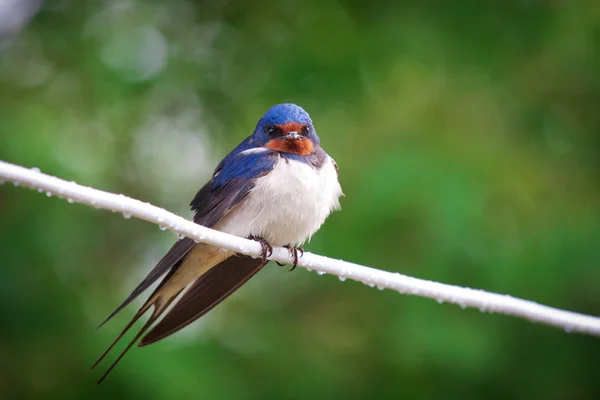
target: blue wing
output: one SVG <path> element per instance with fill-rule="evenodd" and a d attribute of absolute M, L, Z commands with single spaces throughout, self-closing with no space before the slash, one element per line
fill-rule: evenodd
<path fill-rule="evenodd" d="M 197 194 L 190 204 L 195 213 L 194 222 L 209 227 L 213 226 L 234 207 L 242 201 L 253 187 L 256 179 L 265 175 L 272 170 L 279 156 L 275 151 L 261 149 L 256 151 L 243 151 L 233 154 L 239 149 L 240 145 L 218 165 L 212 179 Z"/>
<path fill-rule="evenodd" d="M 252 146 L 248 138 L 233 150 L 216 168 L 212 178 L 196 195 L 190 204 L 195 213 L 194 222 L 208 227 L 212 227 L 235 206 L 244 199 L 253 186 L 256 179 L 265 175 L 272 170 L 279 157 L 277 152 L 269 150 L 247 151 Z M 185 238 L 176 242 L 167 253 L 127 298 L 100 326 L 104 324 L 136 298 L 168 271 L 179 266 L 181 261 L 196 243 L 191 239 Z"/>

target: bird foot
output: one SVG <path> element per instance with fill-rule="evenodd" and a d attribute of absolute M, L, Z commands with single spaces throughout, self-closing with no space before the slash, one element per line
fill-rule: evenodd
<path fill-rule="evenodd" d="M 304 249 L 300 247 L 296 247 L 289 245 L 285 245 L 287 246 L 282 246 L 289 250 L 291 256 L 292 256 L 293 261 L 293 265 L 291 269 L 290 268 L 290 272 L 294 270 L 297 266 L 298 260 L 304 253 Z M 277 262 L 276 263 L 280 266 L 284 266 L 285 264 Z"/>
<path fill-rule="evenodd" d="M 273 251 L 273 248 L 264 238 L 256 236 L 251 235 L 250 234 L 249 239 L 257 241 L 261 245 L 262 251 L 261 258 L 263 265 L 267 263 L 268 261 L 268 257 L 272 255 Z"/>

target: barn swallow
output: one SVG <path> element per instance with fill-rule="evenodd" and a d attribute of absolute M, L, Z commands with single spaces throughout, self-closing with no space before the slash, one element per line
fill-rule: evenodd
<path fill-rule="evenodd" d="M 133 339 L 100 379 L 100 384 L 134 343 L 142 337 L 139 346 L 146 346 L 175 333 L 202 316 L 222 301 L 253 276 L 266 264 L 273 246 L 285 246 L 290 250 L 295 266 L 302 245 L 317 231 L 331 212 L 340 208 L 339 197 L 343 194 L 338 179 L 339 171 L 336 162 L 320 147 L 320 141 L 309 115 L 300 107 L 294 104 L 278 104 L 269 109 L 259 121 L 252 135 L 245 139 L 218 164 L 209 182 L 200 189 L 190 204 L 194 214 L 193 222 L 207 227 L 238 236 L 257 240 L 262 246 L 262 257 L 256 259 L 187 238 L 178 240 L 145 278 L 116 310 L 105 320 L 101 326 L 113 317 L 159 279 L 164 277 L 157 287 L 115 340 L 94 364 L 93 369 L 142 315 L 152 308 L 150 317 Z M 150 331 L 145 333 L 161 316 L 182 291 L 186 290 L 182 297 Z"/>

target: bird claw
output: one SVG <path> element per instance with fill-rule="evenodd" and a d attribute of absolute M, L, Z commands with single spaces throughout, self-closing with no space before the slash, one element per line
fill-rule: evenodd
<path fill-rule="evenodd" d="M 267 264 L 268 260 L 267 258 L 271 256 L 273 252 L 273 248 L 264 238 L 256 236 L 250 235 L 249 239 L 257 241 L 261 246 L 262 250 L 261 259 L 263 264 Z"/>
<path fill-rule="evenodd" d="M 293 260 L 293 265 L 291 269 L 288 271 L 292 271 L 296 268 L 298 261 L 298 259 L 304 255 L 304 249 L 300 247 L 293 247 L 289 245 L 283 247 L 287 248 L 291 255 Z M 281 267 L 284 264 L 280 264 Z M 300 253 L 300 255 L 297 254 Z"/>

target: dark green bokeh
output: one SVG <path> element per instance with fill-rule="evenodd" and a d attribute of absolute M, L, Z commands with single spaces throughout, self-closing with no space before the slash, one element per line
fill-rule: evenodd
<path fill-rule="evenodd" d="M 221 158 L 250 132 L 269 105 L 295 101 L 311 114 L 324 147 L 340 164 L 344 211 L 332 215 L 307 250 L 417 277 L 504 293 L 583 313 L 600 315 L 600 8 L 596 1 L 425 1 L 421 2 L 295 1 L 48 1 L 23 29 L 5 34 L 0 52 L 0 158 L 108 191 L 122 193 L 190 217 L 187 204 Z M 250 399 L 358 398 L 455 399 L 475 398 L 600 399 L 600 340 L 508 317 L 478 312 L 310 273 L 271 266 L 197 324 L 162 342 L 144 349 L 134 349 L 101 387 L 93 384 L 101 372 L 87 370 L 135 311 L 135 305 L 99 331 L 94 328 L 126 296 L 176 238 L 156 226 L 4 184 L 0 188 L 0 236 L 3 275 L 0 284 L 0 392 L 3 398 Z"/>

